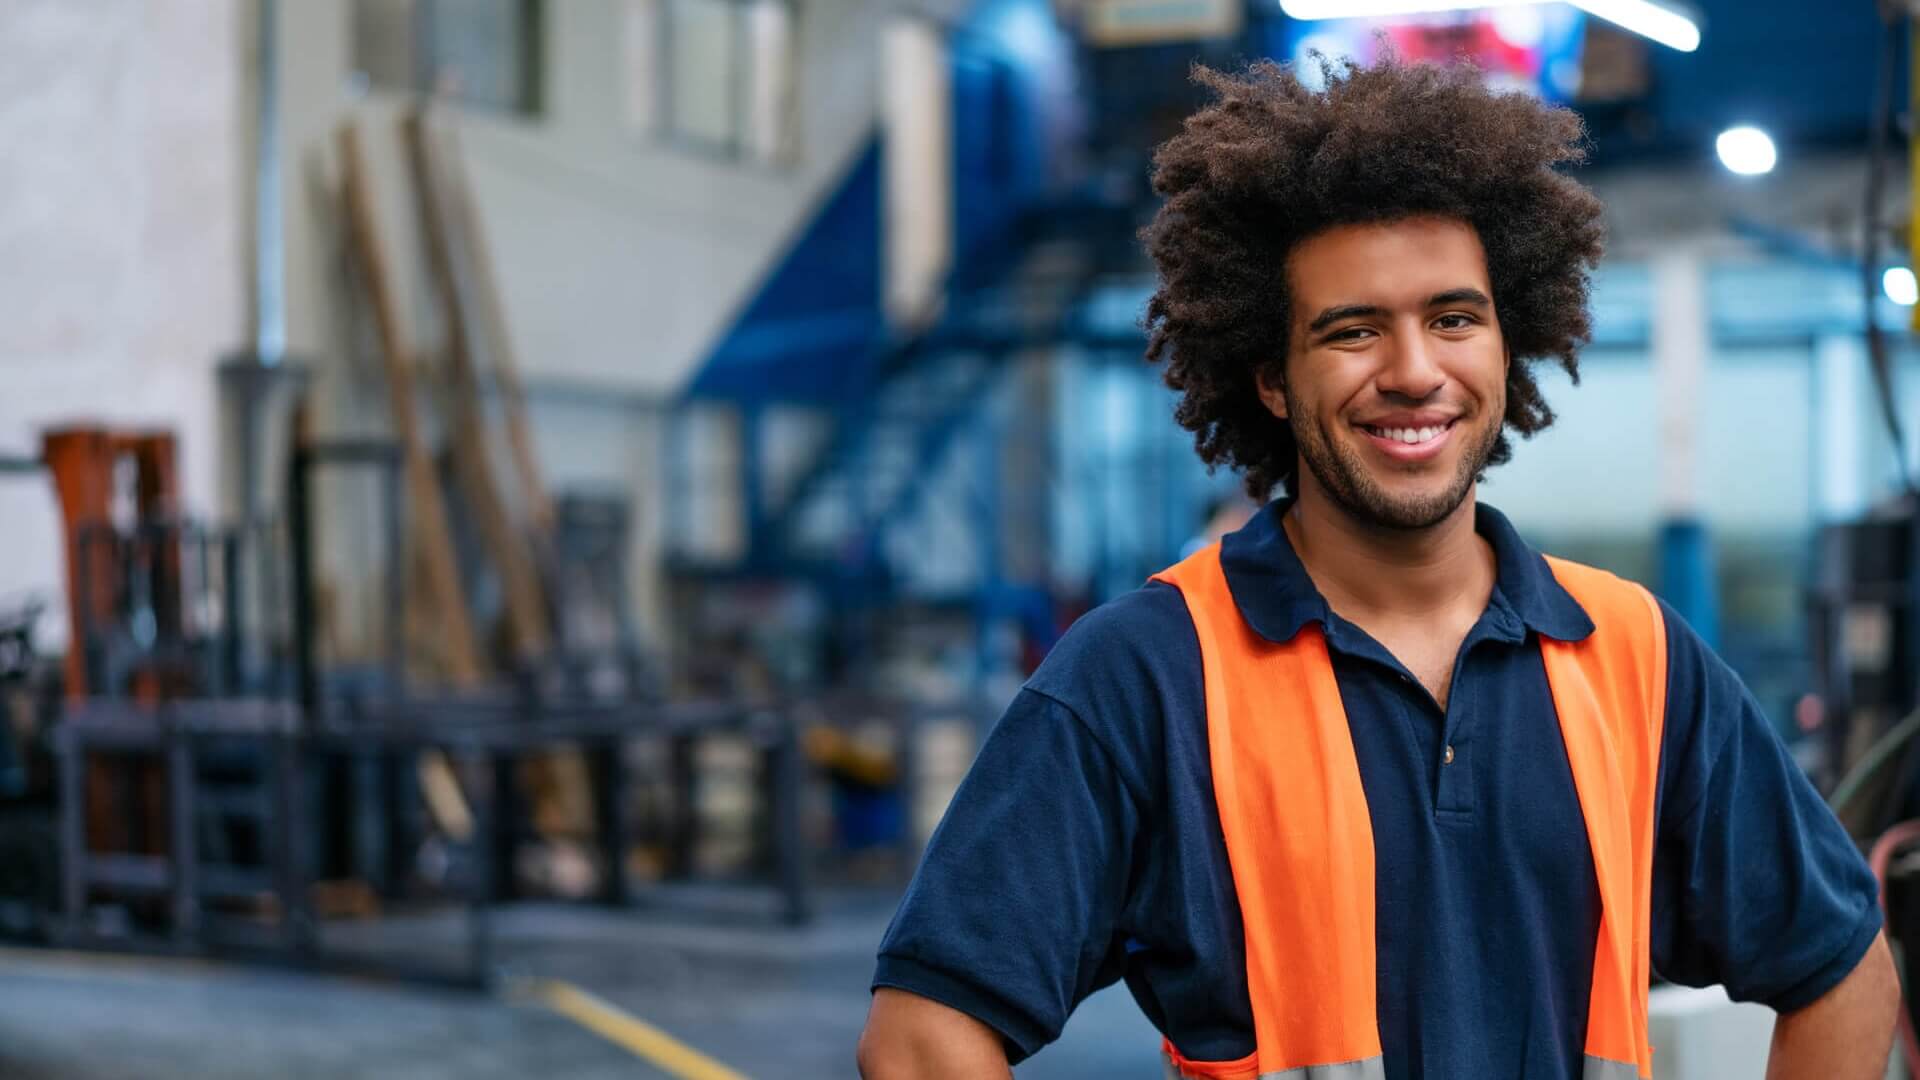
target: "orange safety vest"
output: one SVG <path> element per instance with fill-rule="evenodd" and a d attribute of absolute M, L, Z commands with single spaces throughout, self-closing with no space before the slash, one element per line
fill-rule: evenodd
<path fill-rule="evenodd" d="M 1172 1074 L 1194 1080 L 1376 1080 L 1385 1074 L 1376 1012 L 1375 859 L 1370 817 L 1346 717 L 1321 627 L 1309 624 L 1285 644 L 1268 641 L 1245 623 L 1230 593 L 1217 542 L 1157 576 L 1183 593 L 1200 643 L 1214 791 L 1245 932 L 1246 971 L 1256 1038 L 1255 1053 L 1231 1062 L 1189 1061 L 1168 1040 L 1164 1047 Z M 1581 642 L 1540 638 L 1540 648 L 1588 832 L 1602 906 L 1591 989 L 1583 1080 L 1626 1080 L 1652 1076 L 1647 1024 L 1655 799 L 1666 692 L 1665 620 L 1647 590 L 1595 569 L 1549 558 L 1556 579 L 1588 613 L 1597 630 Z"/>

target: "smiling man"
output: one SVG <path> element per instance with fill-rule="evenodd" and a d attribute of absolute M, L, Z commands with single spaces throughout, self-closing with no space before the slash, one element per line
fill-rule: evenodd
<path fill-rule="evenodd" d="M 1534 552 L 1475 492 L 1479 478 L 1552 420 L 1529 365 L 1548 358 L 1574 373 L 1601 236 L 1599 203 L 1555 167 L 1578 161 L 1582 130 L 1573 114 L 1485 88 L 1472 72 L 1388 63 L 1333 71 L 1320 91 L 1274 65 L 1200 77 L 1218 94 L 1156 157 L 1156 187 L 1167 201 L 1146 237 L 1162 278 L 1149 310 L 1151 344 L 1204 461 L 1238 469 L 1256 500 L 1281 492 L 1251 523 L 1083 619 L 1030 680 L 982 748 L 883 941 L 859 1063 L 867 1078 L 998 1076 L 1057 1036 L 1078 1001 L 1120 978 L 1161 1033 L 1169 1074 L 1205 1080 L 1367 1080 L 1411 1078 L 1622 1080 L 1653 1075 L 1647 1011 L 1651 977 L 1727 990 L 1778 1009 L 1770 1077 L 1851 1080 L 1882 1075 L 1898 998 L 1869 871 L 1734 674 L 1674 613 L 1635 584 Z"/>

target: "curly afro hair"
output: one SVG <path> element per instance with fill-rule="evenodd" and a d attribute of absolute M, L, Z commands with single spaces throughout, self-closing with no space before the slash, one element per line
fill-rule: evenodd
<path fill-rule="evenodd" d="M 1296 444 L 1289 424 L 1267 412 L 1255 389 L 1258 374 L 1282 386 L 1292 314 L 1285 264 L 1299 242 L 1330 227 L 1434 214 L 1464 221 L 1476 229 L 1485 251 L 1500 326 L 1511 357 L 1504 424 L 1489 464 L 1511 458 L 1506 428 L 1530 437 L 1554 420 L 1532 373 L 1532 361 L 1552 357 L 1578 381 L 1576 350 L 1590 338 L 1589 287 L 1603 244 L 1600 202 L 1585 187 L 1554 169 L 1584 160 L 1585 129 L 1577 115 L 1518 92 L 1492 92 L 1474 68 L 1408 64 L 1391 56 L 1371 66 L 1320 60 L 1325 90 L 1310 89 L 1291 68 L 1263 61 L 1236 75 L 1198 67 L 1194 78 L 1216 94 L 1155 155 L 1153 182 L 1165 202 L 1142 234 L 1160 280 L 1146 312 L 1149 362 L 1165 361 L 1165 383 L 1182 394 L 1175 415 L 1208 465 L 1240 470 L 1250 496 L 1264 501 L 1279 483 L 1295 490 Z"/>

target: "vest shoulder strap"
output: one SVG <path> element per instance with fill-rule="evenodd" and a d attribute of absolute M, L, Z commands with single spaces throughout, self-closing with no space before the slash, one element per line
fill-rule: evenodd
<path fill-rule="evenodd" d="M 1650 913 L 1656 802 L 1666 705 L 1667 647 L 1664 615 L 1647 589 L 1600 570 L 1557 559 L 1547 560 L 1557 579 L 1594 621 L 1595 632 L 1578 642 L 1542 638 L 1540 647 L 1588 829 L 1603 908 L 1589 1008 L 1587 1055 L 1604 1063 L 1631 1066 L 1643 1077 L 1651 1075 L 1651 1048 L 1648 1041 L 1647 994 L 1650 975 Z"/>
<path fill-rule="evenodd" d="M 1603 570 L 1551 556 L 1544 556 L 1556 579 L 1588 614 L 1596 629 L 1585 641 L 1559 643 L 1581 656 L 1583 663 L 1603 671 L 1621 709 L 1608 714 L 1615 721 L 1651 725 L 1656 734 L 1664 719 L 1667 671 L 1666 622 L 1656 600 L 1646 588 Z"/>

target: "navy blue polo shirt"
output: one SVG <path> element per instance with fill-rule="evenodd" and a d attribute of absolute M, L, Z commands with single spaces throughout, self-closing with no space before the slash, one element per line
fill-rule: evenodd
<path fill-rule="evenodd" d="M 1232 1061 L 1255 1049 L 1241 919 L 1212 790 L 1199 646 L 1183 598 L 1173 586 L 1154 582 L 1083 617 L 1047 658 L 985 741 L 884 937 L 874 981 L 949 1004 L 997 1029 L 1016 1063 L 1055 1038 L 1080 1000 L 1123 977 L 1146 1016 L 1190 1059 Z M 1500 513 L 1481 505 L 1476 526 L 1498 558 L 1491 602 L 1462 644 L 1446 709 L 1376 640 L 1330 611 L 1290 546 L 1276 502 L 1223 542 L 1222 563 L 1239 612 L 1261 636 L 1285 642 L 1311 621 L 1323 628 L 1351 730 L 1377 847 L 1377 1009 L 1387 1077 L 1579 1078 L 1600 905 L 1586 831 L 1537 639 L 1578 640 L 1593 623 Z M 1789 1011 L 1814 1001 L 1852 971 L 1881 926 L 1873 875 L 1738 679 L 1672 611 L 1666 608 L 1669 678 L 1658 800 L 1652 923 L 1652 966 L 1664 979 L 1690 985 L 1724 984 L 1732 996 Z"/>

